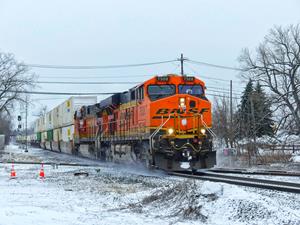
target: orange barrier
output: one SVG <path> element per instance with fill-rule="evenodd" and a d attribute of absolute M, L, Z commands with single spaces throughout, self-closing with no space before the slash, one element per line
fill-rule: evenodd
<path fill-rule="evenodd" d="M 12 162 L 12 166 L 10 174 L 10 178 L 16 178 L 16 171 L 14 169 L 14 165 Z"/>
<path fill-rule="evenodd" d="M 39 171 L 39 176 L 42 180 L 43 179 L 45 178 L 44 167 L 42 162 L 40 172 Z"/>

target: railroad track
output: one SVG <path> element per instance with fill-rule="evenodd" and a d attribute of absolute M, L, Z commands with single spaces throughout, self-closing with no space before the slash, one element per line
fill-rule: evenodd
<path fill-rule="evenodd" d="M 278 181 L 262 179 L 244 177 L 236 176 L 221 174 L 213 172 L 197 172 L 193 173 L 189 171 L 182 171 L 180 172 L 169 172 L 170 175 L 183 177 L 202 180 L 206 180 L 216 182 L 221 182 L 225 183 L 238 185 L 257 188 L 274 190 L 292 193 L 296 193 L 300 194 L 300 185 L 299 183 L 295 183 Z"/>
<path fill-rule="evenodd" d="M 0 161 L 0 164 L 16 164 L 33 165 L 39 165 L 43 164 L 43 165 L 60 166 L 66 166 L 83 167 L 101 167 L 100 165 L 96 164 L 90 164 L 74 163 L 58 162 L 56 163 L 52 162 L 48 162 L 26 161 L 17 161 L 10 160 L 6 161 Z"/>
<path fill-rule="evenodd" d="M 253 171 L 245 169 L 237 169 L 219 168 L 211 168 L 213 169 L 209 169 L 209 171 L 219 173 L 230 173 L 239 174 L 258 175 L 263 175 L 282 176 L 291 176 L 300 177 L 300 172 L 290 171 L 272 170 L 253 170 Z"/>

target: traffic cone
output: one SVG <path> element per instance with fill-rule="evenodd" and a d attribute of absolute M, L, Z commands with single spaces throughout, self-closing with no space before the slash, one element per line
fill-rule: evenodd
<path fill-rule="evenodd" d="M 16 171 L 14 169 L 14 164 L 12 164 L 11 173 L 10 174 L 10 178 L 16 178 Z"/>
<path fill-rule="evenodd" d="M 46 178 L 45 177 L 44 169 L 43 164 L 42 162 L 41 167 L 39 174 L 39 177 L 42 179 Z"/>

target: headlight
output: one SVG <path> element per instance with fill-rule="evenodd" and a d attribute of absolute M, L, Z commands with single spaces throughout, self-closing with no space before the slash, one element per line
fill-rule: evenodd
<path fill-rule="evenodd" d="M 169 128 L 168 130 L 168 134 L 171 135 L 174 133 L 174 129 L 173 128 Z"/>
<path fill-rule="evenodd" d="M 180 106 L 181 108 L 185 108 L 185 98 L 180 98 L 179 100 Z"/>
<path fill-rule="evenodd" d="M 202 128 L 201 128 L 200 132 L 204 135 L 206 133 L 206 129 Z"/>

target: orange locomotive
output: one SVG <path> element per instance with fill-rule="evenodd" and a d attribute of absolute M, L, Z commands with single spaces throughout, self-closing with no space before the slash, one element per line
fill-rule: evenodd
<path fill-rule="evenodd" d="M 171 170 L 194 169 L 212 167 L 215 163 L 215 153 L 212 149 L 212 133 L 210 129 L 212 125 L 211 104 L 205 96 L 205 86 L 204 82 L 194 77 L 186 76 L 180 76 L 171 74 L 164 76 L 156 76 L 133 88 L 123 93 L 119 93 L 115 94 L 95 105 L 84 106 L 75 113 L 75 136 L 74 140 L 76 153 L 91 157 L 99 158 L 110 161 L 130 161 L 143 162 L 149 167 L 155 166 L 162 169 Z"/>

